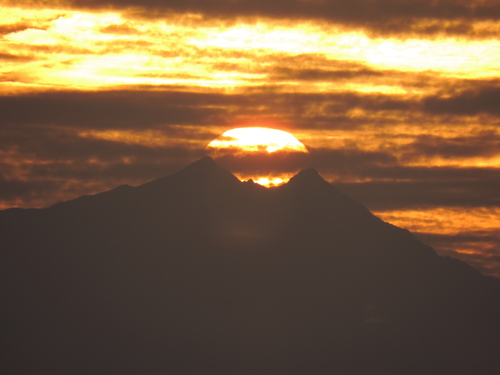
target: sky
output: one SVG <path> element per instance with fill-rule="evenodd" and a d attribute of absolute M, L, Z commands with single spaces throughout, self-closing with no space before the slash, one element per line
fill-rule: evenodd
<path fill-rule="evenodd" d="M 408 229 L 442 255 L 463 259 L 485 274 L 500 277 L 500 4 L 497 0 L 336 0 L 213 0 L 146 0 L 0 1 L 0 209 L 15 207 L 44 207 L 85 194 L 94 194 L 123 184 L 138 185 L 172 173 L 207 154 L 206 145 L 229 129 L 245 126 L 274 127 L 291 133 L 310 150 L 306 166 L 316 168 L 327 181 L 362 203 L 383 220 Z M 272 165 L 234 161 L 228 165 L 232 173 L 251 176 L 266 168 L 293 169 L 292 161 L 284 159 Z"/>

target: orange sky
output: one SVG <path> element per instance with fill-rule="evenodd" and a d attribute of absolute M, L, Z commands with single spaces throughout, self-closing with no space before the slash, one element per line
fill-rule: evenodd
<path fill-rule="evenodd" d="M 292 133 L 310 150 L 309 166 L 316 168 L 325 178 L 388 221 L 411 230 L 440 253 L 465 259 L 483 272 L 500 276 L 500 224 L 499 220 L 500 156 L 500 9 L 499 1 L 424 0 L 417 3 L 396 0 L 306 1 L 212 1 L 190 0 L 165 2 L 157 0 L 0 1 L 0 207 L 45 207 L 58 201 L 105 190 L 124 183 L 135 185 L 172 173 L 205 154 L 205 145 L 228 129 L 244 126 L 272 126 Z M 265 167 L 251 162 L 227 164 L 234 173 L 252 175 L 266 168 L 288 169 L 282 161 Z"/>

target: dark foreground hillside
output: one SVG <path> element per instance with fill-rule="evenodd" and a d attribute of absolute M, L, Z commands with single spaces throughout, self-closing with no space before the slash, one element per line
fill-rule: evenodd
<path fill-rule="evenodd" d="M 86 196 L 45 209 L 0 211 L 0 322 L 1 326 L 0 373 L 5 374 L 369 374 L 500 374 L 500 281 L 482 275 L 463 262 L 438 256 L 433 249 L 416 240 L 409 232 L 385 223 L 322 179 L 314 170 L 304 170 L 280 188 L 267 189 L 248 181 L 243 183 L 208 157 L 171 176 L 137 187 L 123 186 L 95 196 Z"/>

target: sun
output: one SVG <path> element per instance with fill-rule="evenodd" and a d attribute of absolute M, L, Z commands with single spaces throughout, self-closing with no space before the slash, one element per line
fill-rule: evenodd
<path fill-rule="evenodd" d="M 218 149 L 235 148 L 245 152 L 266 151 L 270 153 L 278 151 L 308 152 L 306 147 L 291 134 L 284 131 L 275 129 L 258 127 L 251 127 L 247 128 L 238 128 L 227 131 L 216 139 L 209 143 L 208 147 Z"/>
<path fill-rule="evenodd" d="M 257 127 L 234 128 L 225 132 L 220 136 L 210 142 L 207 147 L 208 152 L 222 164 L 227 166 L 241 180 L 251 179 L 255 182 L 265 186 L 276 186 L 287 182 L 297 171 L 299 163 L 303 162 L 304 156 L 308 154 L 307 147 L 291 134 L 285 131 L 271 128 Z"/>

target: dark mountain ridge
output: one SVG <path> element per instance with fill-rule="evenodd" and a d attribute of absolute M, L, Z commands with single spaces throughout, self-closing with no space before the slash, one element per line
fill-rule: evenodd
<path fill-rule="evenodd" d="M 209 158 L 203 158 L 175 174 L 137 187 L 124 186 L 93 196 L 85 196 L 44 209 L 13 209 L 0 211 L 0 246 L 2 347 L 0 369 L 5 374 L 87 374 L 91 373 L 124 374 L 206 374 L 324 374 L 393 374 L 491 374 L 500 373 L 500 281 L 484 276 L 465 263 L 440 256 L 405 230 L 384 222 L 321 178 L 314 169 L 303 170 L 282 187 L 267 189 L 250 181 L 243 182 Z"/>

